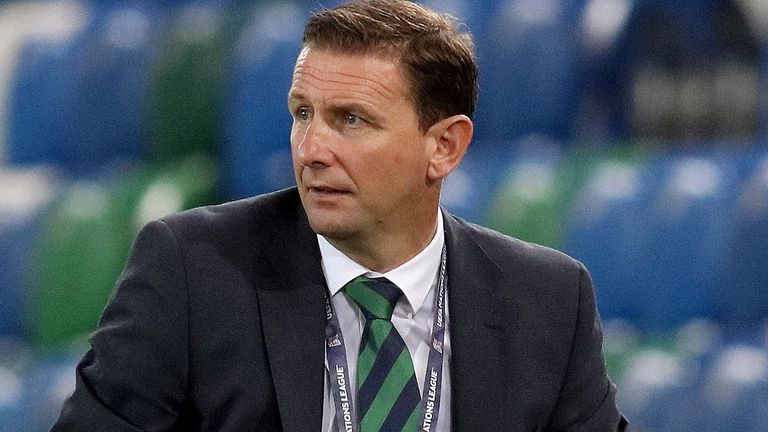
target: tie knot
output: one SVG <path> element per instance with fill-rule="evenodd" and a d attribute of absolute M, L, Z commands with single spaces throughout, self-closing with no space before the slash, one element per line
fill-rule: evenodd
<path fill-rule="evenodd" d="M 381 319 L 390 320 L 395 306 L 397 302 L 403 293 L 395 284 L 385 278 L 369 278 L 360 276 L 348 283 L 344 288 L 345 294 L 358 305 L 365 316 L 366 320 Z"/>

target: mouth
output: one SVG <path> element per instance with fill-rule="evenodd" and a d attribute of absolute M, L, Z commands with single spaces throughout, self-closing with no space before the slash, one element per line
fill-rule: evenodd
<path fill-rule="evenodd" d="M 328 186 L 322 185 L 314 185 L 306 187 L 310 194 L 321 196 L 336 196 L 350 193 L 348 191 Z"/>

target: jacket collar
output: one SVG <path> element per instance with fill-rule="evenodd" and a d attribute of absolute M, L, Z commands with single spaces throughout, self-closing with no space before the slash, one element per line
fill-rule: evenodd
<path fill-rule="evenodd" d="M 326 288 L 321 266 L 317 240 L 296 195 L 294 207 L 277 216 L 290 218 L 284 223 L 275 222 L 266 228 L 265 236 L 272 239 L 271 244 L 267 242 L 259 259 L 269 260 L 271 267 L 260 263 L 255 268 L 271 268 L 256 285 L 265 345 L 267 352 L 283 428 L 284 432 L 298 432 L 321 429 L 325 369 L 324 364 L 325 296 Z"/>
<path fill-rule="evenodd" d="M 475 233 L 478 229 L 445 212 L 445 223 L 448 266 L 447 271 L 448 276 L 449 318 L 452 357 L 450 367 L 451 378 L 452 430 L 476 430 L 486 424 L 492 429 L 508 423 L 502 403 L 498 389 L 506 387 L 505 370 L 510 367 L 504 353 L 507 334 L 515 315 L 509 303 L 499 296 L 501 286 L 507 277 L 476 240 Z"/>

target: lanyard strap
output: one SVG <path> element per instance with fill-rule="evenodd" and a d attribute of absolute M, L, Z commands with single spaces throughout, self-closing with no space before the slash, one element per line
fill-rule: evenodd
<path fill-rule="evenodd" d="M 439 413 L 443 368 L 443 352 L 445 329 L 444 323 L 445 313 L 445 299 L 447 286 L 446 269 L 446 248 L 444 244 L 442 251 L 436 295 L 433 309 L 434 315 L 431 338 L 431 343 L 424 383 L 418 427 L 419 431 L 429 432 L 433 431 L 438 419 Z M 354 402 L 350 396 L 349 387 L 354 384 L 350 382 L 345 346 L 342 331 L 331 302 L 330 296 L 326 290 L 325 300 L 326 304 L 326 354 L 329 371 L 329 380 L 336 410 L 336 423 L 339 431 L 352 432 L 358 432 L 359 426 Z"/>

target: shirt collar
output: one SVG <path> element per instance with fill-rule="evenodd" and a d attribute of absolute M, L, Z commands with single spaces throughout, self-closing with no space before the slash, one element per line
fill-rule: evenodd
<path fill-rule="evenodd" d="M 330 294 L 333 296 L 351 280 L 362 275 L 369 277 L 385 277 L 398 286 L 403 292 L 408 302 L 414 311 L 418 310 L 422 305 L 427 295 L 434 284 L 440 264 L 442 251 L 444 243 L 443 217 L 438 208 L 437 217 L 437 230 L 431 242 L 413 258 L 394 269 L 382 274 L 368 269 L 349 258 L 337 249 L 322 236 L 317 235 L 322 261 L 322 268 Z"/>

